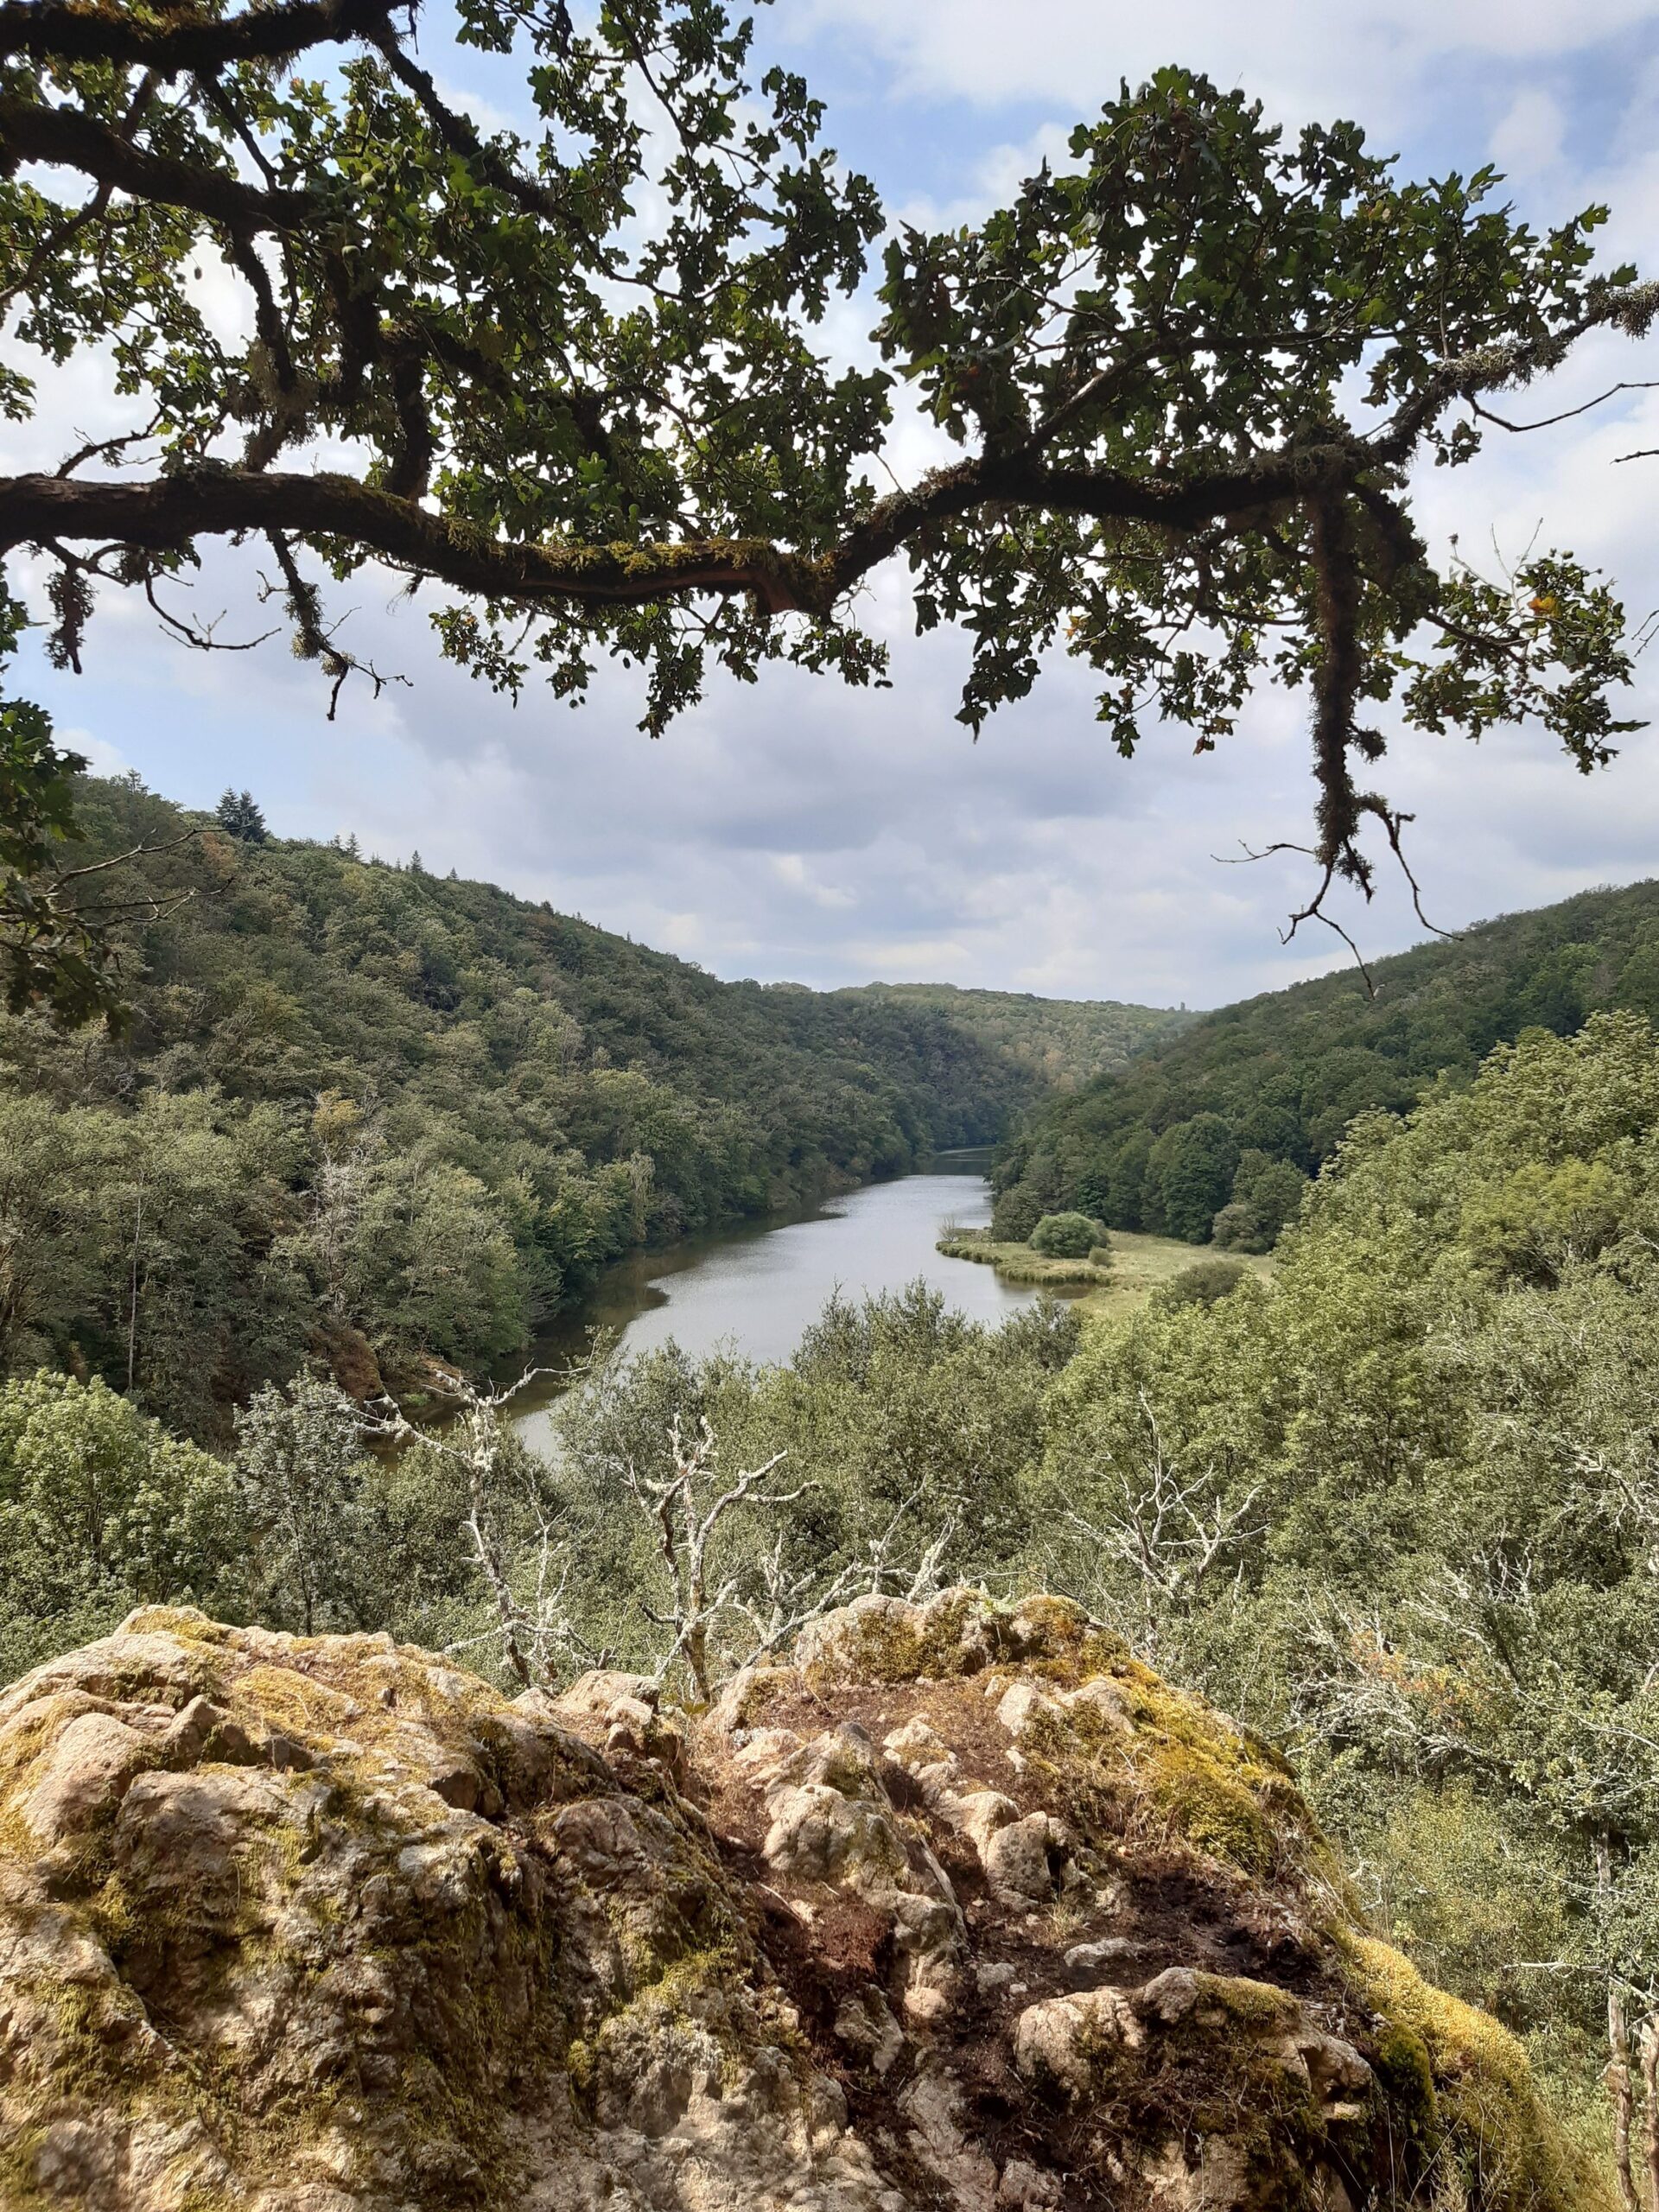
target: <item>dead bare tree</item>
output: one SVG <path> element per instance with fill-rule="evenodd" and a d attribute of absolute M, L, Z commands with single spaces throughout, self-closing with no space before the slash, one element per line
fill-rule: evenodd
<path fill-rule="evenodd" d="M 1219 1569 L 1242 1572 L 1241 1550 L 1261 1529 L 1252 1515 L 1262 1486 L 1254 1484 L 1243 1497 L 1228 1502 L 1217 1494 L 1213 1465 L 1189 1477 L 1167 1456 L 1157 1417 L 1144 1391 L 1137 1395 L 1147 1441 L 1146 1451 L 1130 1465 L 1114 1460 L 1108 1468 L 1105 1501 L 1096 1518 L 1069 1510 L 1066 1524 L 1096 1549 L 1097 1602 L 1116 1615 L 1134 1642 L 1153 1657 L 1170 1620 L 1189 1617 L 1202 1587 Z M 1132 1594 L 1127 1611 L 1120 1595 L 1107 1592 L 1097 1568 L 1102 1565 L 1126 1570 Z"/>
<path fill-rule="evenodd" d="M 712 1696 L 718 1676 L 780 1649 L 812 1621 L 862 1595 L 893 1590 L 915 1602 L 934 1592 L 956 1523 L 950 1518 L 913 1555 L 906 1554 L 903 1536 L 920 1502 L 919 1491 L 906 1498 L 880 1532 L 833 1572 L 821 1560 L 797 1568 L 788 1561 L 788 1532 L 780 1529 L 769 1546 L 741 1550 L 730 1567 L 717 1573 L 714 1562 L 715 1533 L 736 1513 L 755 1508 L 780 1509 L 793 1503 L 817 1486 L 807 1481 L 788 1490 L 766 1486 L 787 1454 L 780 1451 L 756 1467 L 741 1471 L 721 1484 L 715 1471 L 718 1446 L 706 1415 L 689 1440 L 677 1415 L 670 1427 L 670 1473 L 659 1478 L 643 1474 L 631 1460 L 623 1478 L 629 1495 L 651 1530 L 668 1573 L 672 1594 L 668 1611 L 646 1613 L 671 1638 L 656 1664 L 659 1676 L 683 1664 L 699 1700 Z M 741 1639 L 720 1639 L 715 1631 L 721 1622 L 742 1623 Z"/>
<path fill-rule="evenodd" d="M 652 1663 L 659 1678 L 683 1666 L 696 1697 L 707 1701 L 723 1674 L 782 1648 L 811 1621 L 862 1594 L 893 1590 L 914 1601 L 934 1592 L 956 1522 L 950 1519 L 925 1542 L 905 1541 L 921 1497 L 912 1493 L 856 1556 L 833 1568 L 820 1559 L 798 1568 L 789 1560 L 786 1530 L 760 1549 L 741 1542 L 728 1567 L 719 1563 L 716 1535 L 746 1509 L 785 1509 L 817 1486 L 807 1482 L 785 1489 L 770 1482 L 785 1455 L 783 1451 L 722 1482 L 716 1472 L 717 1443 L 706 1416 L 689 1439 L 677 1416 L 669 1426 L 670 1471 L 655 1478 L 627 1462 L 622 1481 L 668 1571 L 671 1596 L 666 1611 L 641 1610 L 668 1637 Z M 450 1656 L 495 1646 L 506 1669 L 524 1688 L 554 1688 L 569 1668 L 615 1665 L 621 1654 L 586 1635 L 570 1592 L 579 1583 L 577 1551 L 563 1513 L 523 1454 L 509 1455 L 506 1408 L 548 1369 L 532 1369 L 505 1389 L 482 1389 L 454 1369 L 438 1368 L 436 1380 L 455 1414 L 442 1426 L 414 1422 L 390 1397 L 375 1402 L 359 1417 L 364 1433 L 399 1446 L 417 1443 L 463 1471 L 467 1503 L 461 1529 L 494 1612 L 490 1628 L 447 1647 Z M 720 1623 L 742 1625 L 736 1636 L 717 1639 Z"/>
<path fill-rule="evenodd" d="M 333 1092 L 318 1096 L 314 1122 L 320 1153 L 303 1239 L 308 1257 L 321 1274 L 329 1311 L 343 1319 L 349 1302 L 348 1280 L 352 1248 L 376 1166 L 386 1149 L 384 1121 L 377 1103 L 371 1103 L 366 1113 Z"/>
<path fill-rule="evenodd" d="M 745 1664 L 779 1649 L 814 1620 L 862 1595 L 884 1593 L 888 1580 L 900 1586 L 893 1592 L 915 1604 L 935 1593 L 939 1586 L 939 1571 L 957 1523 L 951 1516 L 923 1549 L 907 1579 L 894 1555 L 901 1529 L 920 1499 L 914 1492 L 899 1508 L 880 1535 L 869 1541 L 864 1554 L 848 1562 L 827 1582 L 817 1564 L 792 1575 L 785 1564 L 785 1537 L 781 1532 L 755 1566 L 760 1589 L 758 1599 L 734 1597 L 728 1606 L 749 1622 L 756 1640 Z"/>
<path fill-rule="evenodd" d="M 531 1479 L 518 1483 L 515 1494 L 526 1513 L 536 1563 L 532 1592 L 521 1595 L 522 1573 L 516 1586 L 501 1511 L 504 1494 L 502 1464 L 508 1433 L 502 1414 L 521 1392 L 550 1370 L 536 1367 L 505 1389 L 482 1391 L 455 1370 L 437 1370 L 445 1395 L 460 1409 L 451 1424 L 441 1429 L 412 1422 L 396 1402 L 386 1398 L 368 1409 L 362 1421 L 365 1432 L 401 1446 L 416 1442 L 464 1470 L 468 1509 L 462 1526 L 475 1563 L 488 1591 L 497 1620 L 492 1630 L 449 1647 L 448 1656 L 499 1642 L 507 1668 L 524 1688 L 553 1688 L 572 1658 L 588 1666 L 607 1664 L 615 1655 L 591 1645 L 579 1630 L 566 1601 L 574 1561 L 565 1534 L 539 1484 Z"/>
<path fill-rule="evenodd" d="M 787 1455 L 781 1450 L 757 1467 L 738 1472 L 725 1487 L 707 1495 L 718 1449 L 707 1416 L 702 1418 L 697 1436 L 688 1442 L 677 1414 L 670 1425 L 671 1473 L 662 1479 L 643 1474 L 631 1459 L 624 1478 L 635 1505 L 655 1529 L 658 1549 L 670 1574 L 673 1608 L 668 1615 L 650 1614 L 655 1622 L 673 1630 L 673 1642 L 659 1664 L 660 1674 L 683 1661 L 699 1698 L 705 1700 L 712 1694 L 709 1633 L 719 1615 L 736 1606 L 744 1586 L 741 1569 L 712 1589 L 709 1584 L 709 1547 L 715 1532 L 729 1515 L 747 1503 L 779 1508 L 798 1501 L 810 1485 L 803 1484 L 790 1491 L 765 1491 L 761 1487 Z"/>

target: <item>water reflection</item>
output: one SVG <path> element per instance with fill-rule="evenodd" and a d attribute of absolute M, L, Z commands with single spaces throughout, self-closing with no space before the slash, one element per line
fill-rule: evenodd
<path fill-rule="evenodd" d="M 699 1356 L 724 1343 L 760 1363 L 785 1361 L 835 1291 L 852 1299 L 893 1290 L 921 1277 L 972 1319 L 995 1322 L 1034 1300 L 1035 1290 L 1002 1283 L 989 1267 L 944 1258 L 933 1248 L 945 1224 L 982 1227 L 989 1221 L 988 1150 L 938 1154 L 918 1173 L 857 1189 L 796 1221 L 743 1228 L 686 1242 L 664 1253 L 642 1255 L 610 1270 L 596 1294 L 579 1313 L 565 1318 L 538 1349 L 538 1359 L 560 1363 L 581 1349 L 594 1324 L 621 1332 L 624 1351 L 632 1355 L 673 1340 Z M 545 1399 L 528 1408 L 519 1427 L 532 1446 L 545 1437 Z"/>

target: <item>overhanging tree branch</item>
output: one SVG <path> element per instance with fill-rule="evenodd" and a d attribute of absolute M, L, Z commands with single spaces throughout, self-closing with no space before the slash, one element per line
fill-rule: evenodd
<path fill-rule="evenodd" d="M 1145 523 L 1181 533 L 1215 521 L 1268 516 L 1307 487 L 1338 473 L 1334 456 L 1297 454 L 1179 481 L 1144 480 L 1115 472 L 1046 470 L 1032 462 L 975 461 L 928 480 L 917 492 L 892 495 L 826 555 L 811 558 L 761 539 L 693 538 L 656 543 L 537 545 L 490 538 L 405 497 L 335 473 L 283 474 L 218 464 L 183 469 L 143 482 L 32 475 L 0 479 L 0 554 L 46 538 L 116 541 L 155 550 L 179 550 L 196 537 L 277 529 L 344 540 L 360 550 L 489 598 L 635 606 L 704 594 L 752 593 L 766 612 L 823 613 L 874 568 L 931 527 L 989 506 L 1015 505 L 1104 520 Z"/>
<path fill-rule="evenodd" d="M 55 544 L 76 642 L 97 604 L 84 579 L 147 589 L 218 540 L 260 536 L 276 547 L 300 645 L 339 684 L 342 658 L 308 575 L 380 563 L 455 595 L 433 616 L 447 653 L 511 691 L 540 663 L 558 696 L 580 696 L 603 650 L 645 671 L 645 727 L 655 733 L 698 696 L 711 664 L 750 682 L 768 659 L 881 682 L 886 649 L 852 620 L 858 588 L 902 556 L 920 630 L 953 624 L 970 653 L 960 718 L 971 728 L 1027 692 L 1058 646 L 1090 664 L 1109 741 L 1128 757 L 1158 723 L 1185 726 L 1201 753 L 1230 735 L 1254 688 L 1273 679 L 1311 687 L 1319 870 L 1369 896 L 1368 815 L 1395 845 L 1400 817 L 1354 773 L 1382 753 L 1388 718 L 1474 735 L 1506 720 L 1541 719 L 1583 768 L 1610 760 L 1634 652 L 1611 590 L 1570 555 L 1551 553 L 1491 588 L 1433 555 L 1409 512 L 1408 473 L 1421 456 L 1465 461 L 1496 420 L 1488 397 L 1546 375 L 1598 328 L 1643 339 L 1659 315 L 1659 286 L 1593 263 L 1594 208 L 1541 237 L 1490 202 L 1491 175 L 1408 183 L 1347 124 L 1281 137 L 1244 98 L 1176 69 L 1120 96 L 978 229 L 887 238 L 875 368 L 836 364 L 815 334 L 833 297 L 855 292 L 883 221 L 872 189 L 819 145 L 820 111 L 794 76 L 750 71 L 751 28 L 715 0 L 615 0 L 580 31 L 558 0 L 467 0 L 467 35 L 503 54 L 526 48 L 531 130 L 491 131 L 459 108 L 411 49 L 416 12 L 359 0 L 285 0 L 228 15 L 188 4 L 141 18 L 61 0 L 0 0 L 1 296 L 16 332 L 57 363 L 101 348 L 139 399 L 163 462 L 148 479 L 79 473 L 122 455 L 112 440 L 58 471 L 0 480 L 0 550 Z M 878 491 L 899 387 L 961 454 L 907 489 Z M 196 289 L 210 255 L 240 286 L 245 335 L 208 326 Z M 35 162 L 86 181 L 69 206 L 34 188 Z M 27 412 L 27 380 L 0 366 L 0 404 Z M 293 75 L 274 65 L 313 50 L 339 66 Z"/>
<path fill-rule="evenodd" d="M 181 210 L 248 231 L 295 231 L 321 218 L 327 204 L 319 194 L 284 188 L 264 190 L 243 182 L 227 170 L 210 168 L 141 148 L 120 131 L 74 108 L 0 93 L 0 169 L 12 170 L 21 160 L 75 169 L 98 184 L 142 202 Z"/>
<path fill-rule="evenodd" d="M 419 0 L 286 0 L 283 4 L 251 7 L 230 16 L 218 16 L 192 6 L 158 14 L 160 20 L 58 0 L 10 0 L 0 9 L 0 57 L 143 67 L 162 76 L 211 72 L 245 62 L 286 60 L 311 48 L 373 36 L 399 12 L 412 16 Z"/>

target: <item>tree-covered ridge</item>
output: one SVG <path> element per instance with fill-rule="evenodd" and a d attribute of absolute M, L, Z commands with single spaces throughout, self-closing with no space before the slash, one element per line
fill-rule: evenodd
<path fill-rule="evenodd" d="M 122 971 L 133 1010 L 125 1032 L 66 1033 L 34 1017 L 6 1020 L 0 1044 L 0 1369 L 49 1362 L 102 1375 L 198 1433 L 268 1376 L 290 1374 L 321 1332 L 360 1331 L 388 1366 L 426 1352 L 478 1367 L 521 1349 L 538 1322 L 626 1249 L 910 1166 L 932 1147 L 992 1141 L 1039 1086 L 1016 1057 L 930 1007 L 873 996 L 718 981 L 694 966 L 483 885 L 377 863 L 345 847 L 270 840 L 251 798 L 233 793 L 206 823 L 129 782 L 86 780 L 78 795 L 92 859 L 145 842 Z"/>
<path fill-rule="evenodd" d="M 1154 1041 L 1198 1019 L 1185 1009 L 1157 1008 L 1110 1000 L 1071 1001 L 1020 993 L 941 984 L 879 982 L 862 987 L 862 996 L 934 1010 L 1040 1077 L 1046 1084 L 1069 1090 L 1098 1074 L 1118 1070 Z"/>
<path fill-rule="evenodd" d="M 1369 1109 L 1406 1109 L 1440 1077 L 1465 1084 L 1490 1050 L 1534 1027 L 1567 1036 L 1595 1011 L 1624 1007 L 1659 1018 L 1659 880 L 1614 891 L 1589 891 L 1545 909 L 1496 918 L 1450 942 L 1428 943 L 1375 964 L 1370 982 L 1348 969 L 1206 1014 L 1180 1034 L 1158 1041 L 1126 1070 L 1039 1104 L 998 1160 L 999 1234 L 1024 1235 L 1041 1214 L 1074 1205 L 1114 1226 L 1262 1249 L 1295 1211 L 1303 1181 L 1332 1156 L 1351 1120 Z"/>

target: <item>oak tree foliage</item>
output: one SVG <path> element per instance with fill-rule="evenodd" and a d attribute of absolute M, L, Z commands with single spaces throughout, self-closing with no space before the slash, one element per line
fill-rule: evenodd
<path fill-rule="evenodd" d="M 36 405 L 26 348 L 54 369 L 95 353 L 132 405 L 130 430 L 0 482 L 0 550 L 36 550 L 54 659 L 78 668 L 105 589 L 139 591 L 193 643 L 249 643 L 205 626 L 181 588 L 216 540 L 251 548 L 262 600 L 337 694 L 359 669 L 337 588 L 372 565 L 428 595 L 444 652 L 500 688 L 538 673 L 575 699 L 607 653 L 644 670 L 644 725 L 654 733 L 699 695 L 711 666 L 749 681 L 772 659 L 880 682 L 884 651 L 858 622 L 858 589 L 884 563 L 906 561 L 918 628 L 958 625 L 969 649 L 960 714 L 970 727 L 1028 690 L 1055 645 L 1091 667 L 1107 736 L 1126 755 L 1166 718 L 1213 747 L 1262 680 L 1306 686 L 1312 702 L 1319 881 L 1370 884 L 1366 820 L 1397 850 L 1402 819 L 1370 781 L 1387 710 L 1433 731 L 1538 717 L 1586 771 L 1610 757 L 1631 647 L 1610 588 L 1572 554 L 1550 550 L 1492 579 L 1430 554 L 1406 493 L 1414 462 L 1466 463 L 1492 428 L 1492 396 L 1529 383 L 1599 327 L 1645 334 L 1659 290 L 1594 257 L 1595 207 L 1539 233 L 1503 205 L 1492 169 L 1409 182 L 1347 122 L 1285 134 L 1243 95 L 1173 67 L 1116 95 L 987 220 L 956 232 L 887 227 L 874 190 L 823 143 L 822 107 L 791 72 L 757 66 L 751 25 L 715 0 L 612 0 L 576 19 L 563 0 L 458 0 L 443 12 L 368 0 L 128 6 L 10 0 L 0 5 L 0 298 L 14 341 L 0 402 L 17 419 Z M 517 127 L 486 128 L 444 94 L 419 35 L 436 25 L 518 73 Z M 893 484 L 882 450 L 906 388 L 957 455 L 909 485 Z M 873 350 L 838 359 L 825 324 L 881 242 Z M 204 312 L 202 278 L 223 271 L 243 301 L 241 335 Z"/>

